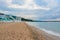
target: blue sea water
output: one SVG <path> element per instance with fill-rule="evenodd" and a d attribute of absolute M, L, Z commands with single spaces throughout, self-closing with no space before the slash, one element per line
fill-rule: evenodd
<path fill-rule="evenodd" d="M 32 26 L 37 28 L 40 29 L 41 29 L 50 34 L 57 35 L 55 36 L 60 36 L 60 22 L 27 22 L 28 25 L 32 25 Z"/>

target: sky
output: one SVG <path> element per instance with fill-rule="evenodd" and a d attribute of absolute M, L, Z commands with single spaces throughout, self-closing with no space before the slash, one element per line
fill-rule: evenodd
<path fill-rule="evenodd" d="M 0 0 L 0 12 L 3 13 L 7 14 L 14 15 L 26 18 L 30 19 L 41 20 L 58 20 L 59 22 L 60 18 L 60 0 Z"/>

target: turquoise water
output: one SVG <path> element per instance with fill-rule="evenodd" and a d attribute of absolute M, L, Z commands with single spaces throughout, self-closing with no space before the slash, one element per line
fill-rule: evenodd
<path fill-rule="evenodd" d="M 27 22 L 28 24 L 33 26 L 39 29 L 49 30 L 47 31 L 49 32 L 50 31 L 51 32 L 55 32 L 52 34 L 57 33 L 60 35 L 60 22 Z"/>

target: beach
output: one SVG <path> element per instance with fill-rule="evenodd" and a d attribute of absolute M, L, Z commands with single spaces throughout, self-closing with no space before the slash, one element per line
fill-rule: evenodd
<path fill-rule="evenodd" d="M 60 40 L 60 38 L 57 36 L 49 34 L 41 30 L 39 30 L 39 29 L 27 24 L 24 22 L 3 22 L 5 23 L 1 22 L 0 23 L 0 40 Z"/>

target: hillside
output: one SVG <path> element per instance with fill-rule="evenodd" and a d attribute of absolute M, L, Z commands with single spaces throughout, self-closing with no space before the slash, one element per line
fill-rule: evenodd
<path fill-rule="evenodd" d="M 24 19 L 26 18 L 16 16 L 14 15 L 10 15 L 2 13 L 0 13 L 0 21 L 4 21 L 9 22 L 7 21 L 12 22 L 18 21 L 19 22 L 24 21 L 28 21 L 33 22 L 33 20 L 29 19 Z"/>

